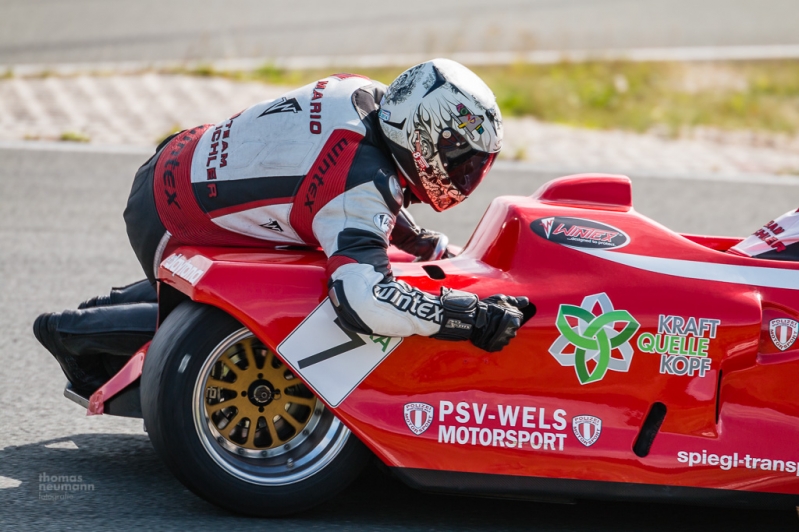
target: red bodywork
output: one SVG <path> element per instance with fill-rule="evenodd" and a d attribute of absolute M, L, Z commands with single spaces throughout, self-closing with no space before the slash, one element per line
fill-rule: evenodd
<path fill-rule="evenodd" d="M 782 351 L 770 337 L 769 322 L 780 317 L 799 321 L 799 264 L 755 259 L 722 253 L 739 239 L 677 234 L 632 210 L 630 181 L 622 176 L 582 176 L 565 177 L 547 184 L 532 197 L 499 197 L 492 203 L 460 257 L 433 263 L 393 262 L 395 276 L 425 291 L 437 293 L 442 286 L 469 291 L 484 297 L 498 293 L 528 296 L 538 310 L 503 352 L 488 354 L 466 342 L 450 343 L 419 337 L 408 337 L 334 412 L 386 465 L 402 468 L 798 494 L 799 389 L 794 382 L 799 371 L 799 342 Z M 198 302 L 220 307 L 249 328 L 269 347 L 274 349 L 327 296 L 326 259 L 322 252 L 185 247 L 175 251 L 206 272 L 194 285 L 161 267 L 160 280 Z M 627 371 L 609 371 L 598 381 L 581 384 L 573 367 L 561 365 L 549 351 L 561 334 L 555 326 L 561 304 L 579 306 L 585 297 L 605 293 L 615 308 L 627 311 L 640 325 L 629 343 L 634 351 Z M 642 352 L 638 343 L 641 334 L 657 335 L 664 316 L 704 322 L 706 329 L 674 341 L 671 354 L 696 350 L 701 336 L 707 352 L 704 375 L 661 374 L 663 354 Z M 530 224 L 554 217 L 579 218 L 619 229 L 628 236 L 626 246 L 597 250 L 563 245 L 535 233 Z M 644 422 L 654 403 L 663 403 L 668 411 L 647 455 L 641 458 L 632 450 Z M 415 434 L 403 411 L 408 403 L 423 403 L 434 408 L 431 424 L 419 435 Z M 591 437 L 596 431 L 573 420 L 581 415 L 601 419 L 600 435 L 590 446 L 580 442 L 575 431 Z M 511 430 L 518 442 L 522 430 L 531 438 L 521 446 L 512 445 Z M 436 281 L 429 273 L 432 264 L 446 276 Z M 720 320 L 711 339 L 710 320 Z"/>

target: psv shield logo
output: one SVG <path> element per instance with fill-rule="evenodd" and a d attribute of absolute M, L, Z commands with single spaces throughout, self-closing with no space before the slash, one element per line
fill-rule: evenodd
<path fill-rule="evenodd" d="M 576 437 L 584 446 L 589 447 L 595 443 L 598 440 L 601 433 L 602 420 L 593 416 L 584 415 L 574 417 L 572 423 L 574 433 Z"/>
<path fill-rule="evenodd" d="M 404 415 L 405 421 L 409 428 L 414 434 L 419 435 L 426 431 L 432 423 L 434 410 L 433 406 L 425 403 L 409 403 L 404 406 Z"/>
<path fill-rule="evenodd" d="M 794 343 L 799 333 L 799 323 L 795 320 L 784 318 L 770 320 L 769 326 L 770 336 L 774 344 L 779 350 L 784 351 L 790 348 Z"/>

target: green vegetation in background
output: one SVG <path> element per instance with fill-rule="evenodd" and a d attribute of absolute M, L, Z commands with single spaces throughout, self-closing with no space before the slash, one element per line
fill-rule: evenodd
<path fill-rule="evenodd" d="M 91 138 L 87 134 L 77 131 L 65 131 L 60 135 L 59 140 L 69 142 L 87 143 L 91 141 Z"/>
<path fill-rule="evenodd" d="M 677 136 L 682 129 L 700 126 L 793 133 L 799 132 L 799 61 L 759 61 L 753 62 L 676 63 L 608 62 L 564 63 L 548 65 L 523 64 L 472 68 L 495 92 L 504 116 L 531 116 L 540 120 L 583 127 L 605 129 L 616 128 L 641 132 L 654 130 Z M 242 80 L 258 80 L 273 84 L 296 86 L 330 75 L 330 70 L 291 71 L 265 66 L 253 72 L 224 73 L 202 68 L 191 72 L 200 75 L 219 75 Z M 388 84 L 403 68 L 366 68 L 351 70 Z"/>

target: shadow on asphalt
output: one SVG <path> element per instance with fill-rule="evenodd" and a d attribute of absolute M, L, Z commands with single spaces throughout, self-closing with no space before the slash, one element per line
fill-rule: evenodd
<path fill-rule="evenodd" d="M 223 526 L 286 531 L 301 530 L 441 530 L 640 531 L 775 531 L 799 529 L 796 513 L 792 510 L 748 510 L 631 503 L 585 502 L 569 505 L 457 497 L 420 493 L 407 487 L 376 466 L 372 466 L 346 491 L 329 502 L 303 515 L 275 520 L 239 517 L 219 509 L 194 496 L 179 483 L 159 460 L 145 435 L 108 435 L 86 434 L 0 450 L 0 476 L 22 482 L 19 486 L 0 489 L 0 528 L 49 530 L 148 527 L 160 530 L 219 530 Z M 45 476 L 72 476 L 71 483 L 86 487 L 68 493 L 69 499 L 43 500 L 47 493 L 61 497 L 65 492 L 39 491 L 49 481 Z"/>

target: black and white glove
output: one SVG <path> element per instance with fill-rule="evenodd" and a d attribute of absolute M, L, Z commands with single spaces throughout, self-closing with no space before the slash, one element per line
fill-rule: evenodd
<path fill-rule="evenodd" d="M 449 253 L 448 248 L 449 239 L 445 234 L 427 230 L 422 228 L 417 240 L 417 246 L 414 253 L 417 257 L 416 261 L 428 261 L 446 259 L 455 255 Z"/>
<path fill-rule="evenodd" d="M 489 352 L 501 351 L 516 334 L 521 325 L 523 316 L 519 309 L 527 306 L 529 302 L 526 297 L 514 297 L 502 295 L 495 295 L 480 301 L 476 295 L 466 292 L 442 288 L 440 298 L 443 309 L 442 324 L 439 332 L 431 338 L 455 341 L 470 340 L 477 347 Z"/>
<path fill-rule="evenodd" d="M 476 327 L 470 339 L 475 346 L 490 352 L 500 351 L 516 336 L 516 332 L 521 326 L 523 316 L 519 309 L 526 307 L 530 303 L 527 297 L 515 297 L 498 294 L 480 301 L 481 305 L 486 305 L 486 325 Z"/>
<path fill-rule="evenodd" d="M 406 252 L 417 257 L 416 261 L 425 261 L 440 260 L 456 256 L 448 250 L 449 239 L 445 234 L 425 229 L 418 226 L 408 211 L 401 209 L 397 216 L 391 236 L 391 243 Z"/>

